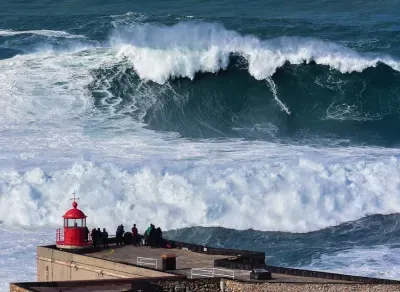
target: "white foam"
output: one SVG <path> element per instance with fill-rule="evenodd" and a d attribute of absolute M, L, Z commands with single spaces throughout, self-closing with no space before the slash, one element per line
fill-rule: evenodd
<path fill-rule="evenodd" d="M 112 56 L 108 51 L 100 50 L 91 50 L 89 54 L 84 51 L 59 53 L 51 51 L 33 54 L 22 55 L 0 61 L 0 83 L 2 83 L 0 105 L 2 109 L 0 116 L 0 125 L 16 123 L 24 123 L 41 120 L 53 122 L 79 116 L 91 109 L 92 105 L 92 98 L 85 88 L 93 79 L 90 70 L 112 62 Z"/>
<path fill-rule="evenodd" d="M 379 114 L 375 114 L 363 113 L 361 109 L 360 109 L 355 105 L 349 105 L 345 103 L 341 103 L 337 104 L 333 103 L 326 109 L 326 115 L 324 119 L 331 120 L 352 120 L 364 122 L 367 121 L 375 121 L 380 120 L 386 115 L 381 113 Z"/>
<path fill-rule="evenodd" d="M 149 15 L 144 14 L 135 12 L 127 12 L 127 13 L 120 15 L 110 15 L 109 17 L 112 19 L 111 24 L 116 28 L 122 26 L 131 26 L 135 25 L 139 23 L 143 23 L 145 21 L 149 18 Z"/>
<path fill-rule="evenodd" d="M 229 52 L 224 53 L 219 51 L 217 47 L 210 48 L 209 50 L 199 51 L 200 50 L 192 51 L 186 48 L 172 48 L 167 51 L 160 49 L 151 49 L 147 47 L 141 48 L 134 48 L 129 45 L 124 45 L 119 48 L 119 56 L 129 56 L 129 60 L 131 60 L 136 71 L 140 78 L 146 80 L 151 80 L 161 84 L 165 83 L 168 79 L 178 77 L 186 77 L 193 79 L 196 72 L 210 72 L 215 73 L 222 69 L 227 69 L 229 57 Z"/>
<path fill-rule="evenodd" d="M 37 35 L 49 37 L 62 38 L 85 38 L 85 36 L 81 35 L 70 34 L 70 33 L 64 31 L 46 30 L 24 30 L 20 31 L 12 30 L 1 30 L 0 28 L 0 36 L 11 36 L 27 34 L 33 35 Z"/>
<path fill-rule="evenodd" d="M 209 72 L 214 73 L 227 68 L 230 54 L 239 54 L 247 60 L 249 73 L 257 80 L 264 80 L 273 75 L 279 67 L 283 66 L 287 62 L 294 64 L 309 63 L 313 61 L 321 65 L 326 65 L 343 73 L 360 72 L 369 67 L 376 67 L 380 61 L 400 72 L 400 62 L 390 57 L 384 56 L 374 56 L 362 55 L 353 50 L 338 44 L 315 39 L 294 37 L 283 37 L 264 41 L 252 36 L 243 36 L 233 31 L 228 30 L 218 24 L 185 22 L 173 26 L 137 25 L 132 26 L 128 31 L 115 31 L 111 41 L 112 45 L 119 50 L 120 55 L 127 56 L 131 61 L 136 71 L 141 78 L 164 84 L 169 78 L 182 77 L 193 79 L 197 72 Z"/>
<path fill-rule="evenodd" d="M 355 275 L 388 279 L 393 279 L 398 280 L 400 277 L 400 270 L 399 266 L 400 262 L 400 248 L 383 245 L 377 245 L 379 246 L 365 247 L 357 247 L 327 254 L 322 254 L 320 258 L 314 259 L 310 265 L 303 268 L 325 271 Z"/>
<path fill-rule="evenodd" d="M 46 244 L 50 244 L 54 242 L 54 233 L 50 228 L 29 229 L 0 224 L 0 291 L 5 292 L 9 291 L 9 282 L 24 282 L 35 281 L 37 280 L 36 257 L 36 246 Z M 23 266 L 23 273 L 21 273 L 21 269 Z"/>
<path fill-rule="evenodd" d="M 213 161 L 200 161 L 196 164 L 183 162 L 166 164 L 148 163 L 147 166 L 131 165 L 130 172 L 113 164 L 76 163 L 72 167 L 48 172 L 40 168 L 34 168 L 25 172 L 6 170 L 0 171 L 0 208 L 12 211 L 0 214 L 0 220 L 10 224 L 29 226 L 61 224 L 60 217 L 70 204 L 69 195 L 75 188 L 81 197 L 80 204 L 90 218 L 89 223 L 112 228 L 119 222 L 129 225 L 136 221 L 142 229 L 151 221 L 165 229 L 172 229 L 198 225 L 207 226 L 223 226 L 228 228 L 290 231 L 295 232 L 315 230 L 360 218 L 368 214 L 400 212 L 400 159 L 392 157 L 347 158 L 328 163 L 315 152 L 313 157 L 282 159 L 285 154 L 281 156 L 257 162 L 260 156 L 253 152 L 254 161 L 237 163 L 237 158 L 220 165 Z M 135 151 L 144 151 L 140 147 Z"/>

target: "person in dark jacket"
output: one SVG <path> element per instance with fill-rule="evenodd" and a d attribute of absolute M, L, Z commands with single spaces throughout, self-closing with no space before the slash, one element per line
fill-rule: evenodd
<path fill-rule="evenodd" d="M 156 246 L 159 247 L 163 247 L 163 243 L 162 232 L 160 227 L 159 227 L 155 230 L 156 232 Z"/>
<path fill-rule="evenodd" d="M 108 233 L 105 228 L 103 228 L 102 237 L 103 246 L 104 248 L 108 248 Z"/>
<path fill-rule="evenodd" d="M 97 236 L 96 234 L 97 232 L 95 228 L 93 228 L 91 234 L 92 239 L 92 243 L 93 247 L 96 247 L 97 245 Z"/>
<path fill-rule="evenodd" d="M 138 242 L 138 231 L 136 227 L 136 224 L 134 224 L 131 231 L 132 231 L 132 245 L 136 246 Z"/>
<path fill-rule="evenodd" d="M 118 226 L 116 232 L 116 245 L 119 246 L 119 244 L 121 241 L 120 237 L 121 235 L 121 226 Z"/>
<path fill-rule="evenodd" d="M 119 245 L 123 245 L 123 236 L 125 232 L 124 230 L 124 226 L 121 224 L 122 225 L 118 226 L 116 234 L 117 243 L 117 247 Z"/>
<path fill-rule="evenodd" d="M 155 248 L 156 246 L 157 239 L 156 236 L 157 236 L 155 228 L 153 228 L 150 230 L 149 237 L 149 246 L 150 244 L 151 248 Z"/>
<path fill-rule="evenodd" d="M 103 235 L 100 229 L 101 228 L 97 228 L 96 232 L 97 240 L 97 245 L 100 246 L 103 244 Z"/>
<path fill-rule="evenodd" d="M 124 227 L 121 223 L 121 234 L 120 238 L 121 240 L 120 244 L 123 245 L 123 240 L 125 232 Z"/>
<path fill-rule="evenodd" d="M 89 234 L 90 233 L 88 228 L 89 227 L 85 226 L 85 242 L 88 242 Z"/>

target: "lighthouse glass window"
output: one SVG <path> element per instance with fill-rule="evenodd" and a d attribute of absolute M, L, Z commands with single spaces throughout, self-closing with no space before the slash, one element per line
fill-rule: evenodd
<path fill-rule="evenodd" d="M 68 224 L 67 226 L 71 228 L 76 227 L 84 227 L 84 223 L 83 220 L 85 219 L 66 219 L 68 220 L 67 224 Z"/>

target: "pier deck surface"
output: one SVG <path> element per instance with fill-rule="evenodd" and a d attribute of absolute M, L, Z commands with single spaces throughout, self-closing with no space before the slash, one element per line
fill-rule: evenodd
<path fill-rule="evenodd" d="M 94 253 L 87 254 L 90 256 L 109 260 L 111 261 L 122 262 L 137 265 L 137 257 L 157 259 L 157 267 L 150 265 L 145 267 L 155 268 L 161 270 L 162 267 L 161 256 L 167 254 L 176 254 L 176 266 L 177 270 L 196 268 L 210 268 L 214 267 L 214 260 L 225 258 L 228 256 L 220 255 L 210 255 L 192 252 L 187 250 L 177 249 L 151 248 L 147 246 L 133 246 L 129 245 L 120 247 L 112 246 L 108 249 Z"/>
<path fill-rule="evenodd" d="M 98 252 L 87 254 L 89 256 L 108 260 L 136 265 L 138 257 L 146 258 L 157 259 L 157 268 L 153 265 L 146 266 L 144 267 L 154 268 L 161 270 L 162 267 L 161 256 L 165 254 L 176 254 L 176 271 L 166 271 L 186 275 L 190 277 L 192 268 L 214 268 L 214 260 L 226 258 L 230 256 L 222 255 L 211 255 L 178 249 L 151 248 L 147 246 L 126 246 L 118 247 L 113 245 L 109 248 Z M 273 273 L 272 280 L 268 280 L 268 282 L 289 283 L 289 282 L 300 283 L 354 283 L 356 282 L 309 277 L 305 277 Z M 250 271 L 246 270 L 235 270 L 235 279 L 249 281 L 250 279 Z M 202 278 L 197 276 L 193 278 Z"/>

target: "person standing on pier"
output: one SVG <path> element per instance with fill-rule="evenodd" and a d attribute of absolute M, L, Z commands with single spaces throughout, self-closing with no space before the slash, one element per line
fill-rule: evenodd
<path fill-rule="evenodd" d="M 154 225 L 152 224 L 150 224 L 150 225 L 145 232 L 144 236 L 145 240 L 145 245 L 151 245 L 150 242 L 150 234 L 153 229 L 154 229 Z"/>
<path fill-rule="evenodd" d="M 102 237 L 103 237 L 102 242 L 103 240 L 103 246 L 104 248 L 108 248 L 108 233 L 105 228 L 103 228 Z"/>
<path fill-rule="evenodd" d="M 95 228 L 93 228 L 91 234 L 92 239 L 93 247 L 97 247 L 97 234 L 96 234 L 97 232 Z"/>
<path fill-rule="evenodd" d="M 138 242 L 138 231 L 136 227 L 136 224 L 134 224 L 132 228 L 132 245 L 136 246 Z"/>
<path fill-rule="evenodd" d="M 89 227 L 85 226 L 85 242 L 88 242 L 89 240 L 89 233 L 90 233 L 88 228 Z"/>
<path fill-rule="evenodd" d="M 96 233 L 96 237 L 97 237 L 96 239 L 97 245 L 101 247 L 101 246 L 103 243 L 103 235 L 100 229 L 101 228 L 97 228 Z"/>
<path fill-rule="evenodd" d="M 124 227 L 121 223 L 120 227 L 119 225 L 116 232 L 117 246 L 119 245 L 122 245 L 123 243 Z"/>

